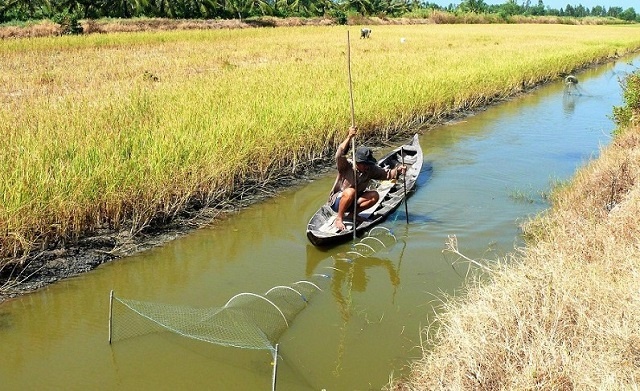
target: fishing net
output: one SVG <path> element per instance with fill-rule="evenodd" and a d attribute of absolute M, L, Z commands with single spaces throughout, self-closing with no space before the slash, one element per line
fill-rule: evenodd
<path fill-rule="evenodd" d="M 397 243 L 397 239 L 391 231 L 384 227 L 374 227 L 369 233 L 353 246 L 353 251 L 346 254 L 354 255 L 357 257 L 370 256 L 388 249 Z"/>
<path fill-rule="evenodd" d="M 110 339 L 113 342 L 147 334 L 161 332 L 173 332 L 185 337 L 215 344 L 240 348 L 274 350 L 275 343 L 298 313 L 307 305 L 309 297 L 315 292 L 321 290 L 315 282 L 303 280 L 287 286 L 275 286 L 262 295 L 251 293 L 241 293 L 231 298 L 223 307 L 205 308 L 197 308 L 125 299 L 112 295 L 111 306 Z"/>
<path fill-rule="evenodd" d="M 309 304 L 309 299 L 314 293 L 323 290 L 317 285 L 331 277 L 326 274 L 313 274 L 309 280 L 302 280 L 289 285 L 276 286 L 261 295 L 247 292 L 233 296 L 223 307 L 201 308 L 141 301 L 116 297 L 112 291 L 110 303 L 111 307 L 109 329 L 110 343 L 152 333 L 168 332 L 201 341 L 226 346 L 248 349 L 259 349 L 275 351 L 277 341 L 293 320 Z M 388 229 L 376 227 L 347 253 L 336 254 L 336 257 L 353 261 L 360 257 L 366 257 L 395 244 L 396 239 Z"/>
<path fill-rule="evenodd" d="M 314 273 L 306 280 L 302 280 L 289 285 L 276 286 L 261 295 L 247 292 L 234 295 L 223 307 L 199 308 L 134 300 L 117 297 L 111 292 L 110 300 L 109 337 L 110 343 L 153 333 L 173 333 L 189 338 L 219 345 L 246 349 L 269 350 L 273 358 L 272 391 L 276 390 L 278 351 L 277 341 L 298 314 L 308 305 L 310 297 L 316 292 L 322 291 L 318 284 L 333 278 L 327 273 Z M 359 259 L 366 259 L 376 253 L 389 249 L 398 242 L 389 229 L 382 227 L 375 227 L 346 253 L 338 253 L 331 257 L 335 261 L 355 265 Z M 332 266 L 331 270 L 339 273 L 338 280 L 344 279 L 342 271 Z"/>

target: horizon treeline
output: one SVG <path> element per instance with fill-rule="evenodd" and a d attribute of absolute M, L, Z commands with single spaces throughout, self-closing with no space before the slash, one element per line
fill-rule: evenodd
<path fill-rule="evenodd" d="M 599 5 L 592 8 L 585 7 L 581 4 L 575 5 L 568 4 L 563 8 L 555 9 L 545 5 L 543 0 L 538 0 L 535 4 L 530 0 L 523 0 L 521 4 L 514 0 L 505 0 L 504 4 L 492 5 L 488 5 L 482 0 L 463 0 L 459 5 L 451 4 L 446 7 L 439 7 L 439 9 L 451 12 L 458 12 L 489 13 L 500 14 L 506 16 L 520 15 L 531 16 L 545 16 L 582 17 L 611 17 L 629 21 L 640 21 L 634 8 L 630 8 L 624 9 L 618 6 L 610 6 L 609 8 Z M 426 3 L 427 7 L 436 6 L 438 5 Z"/>
<path fill-rule="evenodd" d="M 545 5 L 543 0 L 538 0 L 534 6 L 530 0 L 525 0 L 520 4 L 515 0 L 507 0 L 501 5 L 488 5 L 482 0 L 463 0 L 460 4 L 443 7 L 427 1 L 413 0 L 0 0 L 0 23 L 48 19 L 55 21 L 67 19 L 131 18 L 140 17 L 180 19 L 240 19 L 265 16 L 286 17 L 332 17 L 345 24 L 349 15 L 396 17 L 433 10 L 457 13 L 496 14 L 505 18 L 516 15 L 533 16 L 594 17 L 610 17 L 628 21 L 640 21 L 640 17 L 633 8 L 595 6 L 591 9 L 580 4 L 574 6 L 567 4 L 566 8 L 554 9 Z"/>

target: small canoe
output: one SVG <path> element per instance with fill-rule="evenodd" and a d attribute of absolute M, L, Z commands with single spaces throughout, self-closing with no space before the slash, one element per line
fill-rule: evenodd
<path fill-rule="evenodd" d="M 417 133 L 408 144 L 398 147 L 379 160 L 377 164 L 384 168 L 392 169 L 403 161 L 407 168 L 406 174 L 397 179 L 380 181 L 372 180 L 369 187 L 378 191 L 380 195 L 378 203 L 370 208 L 359 213 L 362 222 L 358 222 L 356 228 L 356 235 L 360 235 L 386 219 L 392 212 L 396 210 L 405 198 L 405 189 L 403 181 L 406 181 L 406 192 L 407 196 L 413 191 L 423 163 L 423 155 Z M 328 246 L 345 242 L 353 238 L 353 218 L 349 215 L 345 216 L 344 221 L 346 229 L 341 231 L 335 227 L 334 222 L 337 215 L 328 204 L 324 204 L 311 218 L 307 227 L 307 237 L 314 246 Z"/>

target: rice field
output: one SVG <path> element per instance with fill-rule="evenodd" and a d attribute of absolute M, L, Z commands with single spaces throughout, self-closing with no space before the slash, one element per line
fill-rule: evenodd
<path fill-rule="evenodd" d="M 374 26 L 371 39 L 358 39 L 358 28 L 345 26 L 320 26 L 226 30 L 147 32 L 5 40 L 0 44 L 0 257 L 7 262 L 61 240 L 71 240 L 101 228 L 139 231 L 195 205 L 209 205 L 221 202 L 246 181 L 268 181 L 275 176 L 298 172 L 331 154 L 350 124 L 347 66 L 347 31 L 351 34 L 350 47 L 356 122 L 364 136 L 394 137 L 423 122 L 435 122 L 449 114 L 482 106 L 596 62 L 607 61 L 640 47 L 640 26 L 496 25 L 417 25 L 413 26 Z"/>

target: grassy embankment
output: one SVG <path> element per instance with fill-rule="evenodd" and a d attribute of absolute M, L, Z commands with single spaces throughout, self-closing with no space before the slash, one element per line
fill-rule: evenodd
<path fill-rule="evenodd" d="M 411 378 L 392 388 L 396 390 L 574 390 L 630 390 L 640 388 L 640 72 L 628 78 L 625 94 L 626 106 L 614 110 L 616 119 L 624 125 L 608 147 L 603 149 L 599 158 L 580 169 L 574 179 L 553 192 L 551 209 L 527 223 L 524 230 L 528 246 L 512 258 L 489 266 L 490 282 L 471 284 L 465 297 L 447 302 L 433 330 L 426 329 L 429 347 L 425 350 L 423 359 L 413 364 Z"/>
<path fill-rule="evenodd" d="M 265 16 L 266 17 L 255 17 L 241 20 L 237 19 L 226 20 L 222 19 L 173 19 L 151 18 L 116 19 L 106 18 L 96 20 L 88 19 L 78 21 L 84 34 L 153 31 L 180 30 L 235 29 L 258 27 L 326 26 L 339 24 L 338 19 L 316 17 L 312 18 L 305 18 L 293 17 L 281 18 Z M 361 26 L 435 24 L 554 24 L 581 25 L 604 25 L 627 24 L 631 23 L 612 17 L 575 17 L 516 15 L 504 17 L 496 14 L 458 13 L 429 9 L 421 9 L 395 18 L 353 15 L 348 16 L 347 25 Z M 62 34 L 61 26 L 49 20 L 23 22 L 19 21 L 0 24 L 0 39 L 55 36 Z"/>
<path fill-rule="evenodd" d="M 248 181 L 270 181 L 275 173 L 302 170 L 310 162 L 329 155 L 350 122 L 346 66 L 346 26 L 269 29 L 154 32 L 8 40 L 1 45 L 0 118 L 0 256 L 5 262 L 63 238 L 69 240 L 99 228 L 139 230 L 195 206 L 219 202 Z M 637 26 L 485 25 L 377 26 L 372 39 L 360 40 L 352 33 L 351 48 L 357 123 L 366 135 L 383 130 L 392 135 L 404 126 L 464 109 L 471 109 L 584 66 L 640 47 Z"/>

